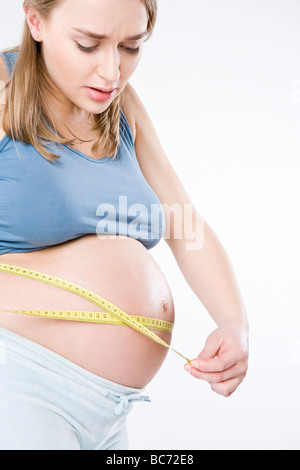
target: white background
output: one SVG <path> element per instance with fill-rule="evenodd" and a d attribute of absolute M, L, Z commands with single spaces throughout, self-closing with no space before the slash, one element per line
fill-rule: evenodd
<path fill-rule="evenodd" d="M 300 449 L 299 423 L 300 361 L 300 325 L 299 288 L 300 272 L 299 175 L 300 60 L 299 0 L 159 0 L 159 17 L 154 35 L 145 46 L 143 59 L 131 82 L 144 102 L 167 154 L 193 202 L 217 234 L 229 255 L 234 266 L 247 308 L 251 328 L 250 345 L 250 365 L 247 377 L 235 394 L 226 399 L 212 392 L 207 383 L 195 379 L 183 370 L 184 361 L 171 350 L 160 372 L 144 391 L 152 398 L 152 403 L 136 403 L 131 411 L 128 424 L 131 449 L 179 450 L 206 449 Z M 172 346 L 187 356 L 196 357 L 201 350 L 208 335 L 215 327 L 208 313 L 185 281 L 167 245 L 162 240 L 151 252 L 161 266 L 173 292 L 177 317 Z M 20 0 L 11 0 L 2 5 L 0 21 L 0 49 L 18 44 L 23 24 L 23 13 Z"/>

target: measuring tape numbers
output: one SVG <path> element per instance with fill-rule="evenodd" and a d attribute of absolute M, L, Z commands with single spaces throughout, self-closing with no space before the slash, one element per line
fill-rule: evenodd
<path fill-rule="evenodd" d="M 54 276 L 22 267 L 0 263 L 0 272 L 9 273 L 41 282 L 73 293 L 89 301 L 104 310 L 106 312 L 92 312 L 51 310 L 5 310 L 11 313 L 19 313 L 47 318 L 75 321 L 79 321 L 95 323 L 102 323 L 127 325 L 133 328 L 159 344 L 170 349 L 181 357 L 186 361 L 190 363 L 192 361 L 174 349 L 151 330 L 150 328 L 164 331 L 171 332 L 173 327 L 172 323 L 160 320 L 130 315 L 125 312 L 113 304 L 97 294 L 76 284 Z"/>

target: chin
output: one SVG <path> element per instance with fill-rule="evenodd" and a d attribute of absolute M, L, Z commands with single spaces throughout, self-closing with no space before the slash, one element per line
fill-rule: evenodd
<path fill-rule="evenodd" d="M 97 115 L 102 113 L 106 111 L 112 103 L 113 100 L 110 100 L 104 103 L 96 104 L 84 102 L 84 101 L 80 103 L 73 102 L 73 103 L 80 111 L 85 112 L 91 115 Z"/>

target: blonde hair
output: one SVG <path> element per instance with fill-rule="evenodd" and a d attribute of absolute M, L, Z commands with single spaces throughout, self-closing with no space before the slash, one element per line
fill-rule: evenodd
<path fill-rule="evenodd" d="M 40 49 L 40 44 L 34 40 L 25 18 L 25 23 L 21 42 L 19 46 L 5 50 L 4 52 L 12 52 L 17 51 L 18 55 L 11 78 L 6 85 L 6 101 L 3 113 L 2 127 L 7 135 L 11 138 L 32 145 L 43 157 L 52 162 L 60 157 L 51 152 L 49 142 L 54 142 L 63 145 L 72 145 L 77 141 L 86 142 L 77 137 L 66 127 L 74 137 L 74 139 L 68 139 L 55 130 L 55 126 L 48 111 L 45 97 L 45 90 L 51 93 L 56 87 L 47 71 Z M 100 114 L 94 116 L 94 124 L 92 130 L 97 132 L 98 138 L 93 144 L 92 151 L 97 153 L 101 142 L 103 151 L 100 157 L 109 156 L 115 159 L 120 142 L 120 120 L 123 92 L 111 104 L 107 110 Z M 24 0 L 24 6 L 34 6 L 45 20 L 61 0 Z M 150 37 L 153 31 L 157 15 L 157 0 L 141 0 L 146 9 L 148 17 L 147 36 L 146 41 Z"/>

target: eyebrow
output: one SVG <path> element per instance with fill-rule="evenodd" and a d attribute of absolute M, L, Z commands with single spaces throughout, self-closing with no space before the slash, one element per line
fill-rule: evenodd
<path fill-rule="evenodd" d="M 91 37 L 97 39 L 108 39 L 109 37 L 105 35 L 95 33 L 87 30 L 76 28 L 71 28 L 75 31 L 83 34 L 89 37 Z M 148 32 L 149 31 L 145 31 L 145 32 L 140 33 L 129 37 L 123 40 L 137 40 L 142 38 L 146 36 Z"/>

